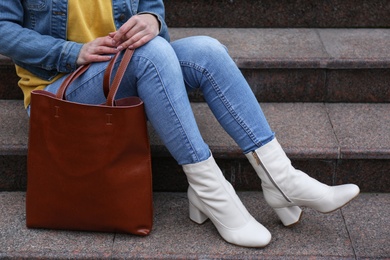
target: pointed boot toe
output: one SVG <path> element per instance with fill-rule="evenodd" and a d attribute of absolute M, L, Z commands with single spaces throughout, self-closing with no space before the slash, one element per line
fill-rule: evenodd
<path fill-rule="evenodd" d="M 330 191 L 328 195 L 326 196 L 313 207 L 315 209 L 322 213 L 330 213 L 338 209 L 339 209 L 347 204 L 357 196 L 360 192 L 360 190 L 358 186 L 353 184 L 344 184 L 346 185 L 342 185 L 330 187 Z"/>
<path fill-rule="evenodd" d="M 262 225 L 253 218 L 251 218 L 245 226 L 235 229 L 229 229 L 225 227 L 222 227 L 217 224 L 216 226 L 219 232 L 224 239 L 228 242 L 232 244 L 239 245 L 245 247 L 250 247 L 261 248 L 267 246 L 270 242 L 272 237 L 270 232 Z"/>
<path fill-rule="evenodd" d="M 299 221 L 302 213 L 300 206 L 305 206 L 316 210 L 322 213 L 328 213 L 336 210 L 344 206 L 359 194 L 359 187 L 353 184 L 348 184 L 336 186 L 329 186 L 318 181 L 292 166 L 291 162 L 276 139 L 275 139 L 265 145 L 250 153 L 246 154 L 249 161 L 262 181 L 263 194 L 267 202 L 274 210 L 285 226 L 293 225 Z"/>

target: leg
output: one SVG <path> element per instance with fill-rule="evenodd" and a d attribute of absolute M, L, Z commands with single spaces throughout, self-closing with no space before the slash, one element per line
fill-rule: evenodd
<path fill-rule="evenodd" d="M 185 81 L 187 88 L 191 90 L 200 88 L 208 105 L 215 116 L 225 130 L 236 142 L 245 153 L 252 151 L 271 141 L 275 137 L 253 93 L 245 79 L 234 62 L 229 56 L 225 48 L 217 41 L 209 37 L 191 37 L 176 41 L 172 43 L 181 65 L 183 72 Z"/>
<path fill-rule="evenodd" d="M 134 60 L 136 68 L 143 68 L 136 76 L 136 83 L 139 96 L 145 103 L 146 112 L 149 119 L 171 152 L 182 166 L 189 183 L 188 195 L 190 204 L 190 218 L 200 224 L 207 218 L 211 219 L 221 235 L 226 241 L 238 245 L 252 247 L 262 247 L 269 243 L 271 236 L 267 229 L 255 220 L 244 207 L 231 185 L 225 179 L 210 153 L 200 134 L 193 115 L 184 84 L 181 68 L 173 49 L 169 46 L 163 49 L 158 49 L 168 44 L 164 41 L 153 41 L 148 51 L 139 51 Z M 152 52 L 150 48 L 158 51 Z"/>
<path fill-rule="evenodd" d="M 185 164 L 198 162 L 206 160 L 210 155 L 209 147 L 203 140 L 198 128 L 191 108 L 183 81 L 181 70 L 175 54 L 169 44 L 163 39 L 157 36 L 157 38 L 140 48 L 136 50 L 130 63 L 117 94 L 117 98 L 134 95 L 139 97 L 143 100 L 148 119 L 151 123 L 172 155 L 179 164 Z M 96 104 L 104 103 L 105 99 L 102 89 L 102 84 L 104 72 L 109 62 L 93 63 L 88 71 L 81 76 L 69 86 L 66 97 L 68 100 L 81 103 Z M 65 77 L 48 86 L 45 90 L 55 93 L 58 89 Z M 121 59 L 119 58 L 117 62 L 116 67 L 118 66 Z"/>
<path fill-rule="evenodd" d="M 341 207 L 358 195 L 359 188 L 352 184 L 330 187 L 315 180 L 304 173 L 293 168 L 290 161 L 275 138 L 253 94 L 244 78 L 221 44 L 215 40 L 208 37 L 192 37 L 174 42 L 173 45 L 180 61 L 187 87 L 191 89 L 200 88 L 206 100 L 214 114 L 223 127 L 232 137 L 242 149 L 262 181 L 263 192 L 267 202 L 276 212 L 286 226 L 294 224 L 300 220 L 301 210 L 298 206 L 307 206 L 324 213 L 333 211 Z"/>
<path fill-rule="evenodd" d="M 137 95 L 144 101 L 146 113 L 149 120 L 177 162 L 182 165 L 190 185 L 188 192 L 190 203 L 190 218 L 201 224 L 207 218 L 211 219 L 221 235 L 225 240 L 233 244 L 251 247 L 262 247 L 269 243 L 271 236 L 267 229 L 255 220 L 247 211 L 230 185 L 223 176 L 210 153 L 208 146 L 204 142 L 200 134 L 193 115 L 185 87 L 179 62 L 170 44 L 158 37 L 147 44 L 136 50 L 127 71 L 117 96 L 120 97 L 132 95 Z M 86 103 L 102 103 L 104 99 L 101 88 L 102 77 L 106 64 L 93 64 L 93 69 L 75 81 L 72 87 L 66 95 L 69 100 Z M 47 88 L 54 92 L 56 86 L 52 85 Z"/>

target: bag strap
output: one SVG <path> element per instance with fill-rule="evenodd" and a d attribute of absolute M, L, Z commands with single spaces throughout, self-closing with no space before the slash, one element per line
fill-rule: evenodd
<path fill-rule="evenodd" d="M 105 97 L 107 98 L 109 92 L 111 79 L 112 72 L 117 59 L 119 56 L 120 52 L 118 52 L 111 60 L 108 65 L 105 71 L 103 81 L 103 89 Z"/>
<path fill-rule="evenodd" d="M 86 65 L 84 65 L 79 67 L 64 80 L 60 87 L 57 91 L 56 96 L 58 99 L 62 99 L 65 100 L 65 94 L 66 90 L 71 83 L 81 75 L 89 68 L 90 64 Z"/>
<path fill-rule="evenodd" d="M 111 60 L 105 72 L 103 82 L 103 90 L 107 98 L 106 105 L 110 106 L 114 106 L 114 99 L 121 82 L 126 71 L 128 65 L 135 50 L 126 49 L 113 81 L 111 87 L 110 86 L 111 77 L 113 68 L 116 61 L 120 53 L 117 53 Z M 63 82 L 57 92 L 55 96 L 59 99 L 65 100 L 65 93 L 70 84 L 86 71 L 89 68 L 90 64 L 81 66 L 67 77 Z"/>
<path fill-rule="evenodd" d="M 133 55 L 134 51 L 135 50 L 130 49 L 126 49 L 116 73 L 108 93 L 106 104 L 108 106 L 114 106 L 114 100 L 118 89 L 125 73 L 128 65 Z"/>

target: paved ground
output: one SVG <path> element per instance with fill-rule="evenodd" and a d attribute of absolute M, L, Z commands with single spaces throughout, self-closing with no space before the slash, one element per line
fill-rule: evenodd
<path fill-rule="evenodd" d="M 341 210 L 325 215 L 306 208 L 302 222 L 292 228 L 286 228 L 282 226 L 271 209 L 266 205 L 261 193 L 257 192 L 240 192 L 239 195 L 255 218 L 268 228 L 273 235 L 272 242 L 266 248 L 260 249 L 241 248 L 224 242 L 209 221 L 202 225 L 197 225 L 189 220 L 187 214 L 188 203 L 185 193 L 155 193 L 154 197 L 155 217 L 154 229 L 149 237 L 138 237 L 130 235 L 42 230 L 30 230 L 25 227 L 25 192 L 1 192 L 0 197 L 0 259 L 113 259 L 235 259 L 390 259 L 390 228 L 389 224 L 390 208 L 390 194 L 384 193 L 375 194 L 371 193 L 364 193 Z"/>

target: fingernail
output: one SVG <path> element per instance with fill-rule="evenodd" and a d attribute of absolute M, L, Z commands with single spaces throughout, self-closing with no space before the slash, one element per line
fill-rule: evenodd
<path fill-rule="evenodd" d="M 122 51 L 123 50 L 123 46 L 119 45 L 121 46 L 119 46 L 116 48 L 118 51 Z"/>

